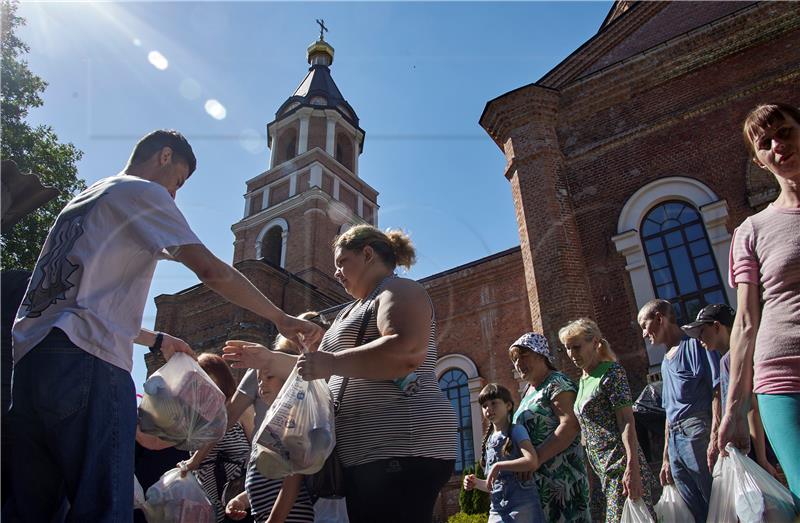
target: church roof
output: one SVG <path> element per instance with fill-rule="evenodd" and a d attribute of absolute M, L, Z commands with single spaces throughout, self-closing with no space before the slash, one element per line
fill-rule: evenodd
<path fill-rule="evenodd" d="M 310 67 L 309 71 L 296 90 L 280 107 L 276 113 L 276 120 L 291 114 L 300 107 L 309 107 L 325 109 L 333 109 L 337 111 L 354 127 L 359 128 L 359 119 L 354 110 L 344 98 L 333 79 L 331 75 L 329 66 L 322 64 L 315 64 Z"/>

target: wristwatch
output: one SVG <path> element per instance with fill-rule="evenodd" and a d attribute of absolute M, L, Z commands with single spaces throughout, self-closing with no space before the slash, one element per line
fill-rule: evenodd
<path fill-rule="evenodd" d="M 156 353 L 161 351 L 161 348 L 164 336 L 163 332 L 157 332 L 156 335 L 155 341 L 153 345 L 149 347 L 149 349 L 152 353 Z"/>

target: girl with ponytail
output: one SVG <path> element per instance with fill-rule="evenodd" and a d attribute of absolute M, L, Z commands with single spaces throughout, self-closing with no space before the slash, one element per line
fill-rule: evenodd
<path fill-rule="evenodd" d="M 654 478 L 638 444 L 632 408 L 632 398 L 626 374 L 596 323 L 590 319 L 582 318 L 565 325 L 559 332 L 559 338 L 575 365 L 583 371 L 574 408 L 584 437 L 586 451 L 590 464 L 600 479 L 606 500 L 606 523 L 620 522 L 626 498 L 634 500 L 642 498 L 654 519 Z"/>
<path fill-rule="evenodd" d="M 539 462 L 538 457 L 525 428 L 512 423 L 514 404 L 510 391 L 501 385 L 490 383 L 480 392 L 479 401 L 484 416 L 488 422 L 482 445 L 481 466 L 487 471 L 487 480 L 478 479 L 473 473 L 465 476 L 463 485 L 466 490 L 478 489 L 491 493 L 491 506 L 488 523 L 510 522 L 527 523 L 546 522 L 534 478 L 523 480 L 518 479 L 516 472 L 531 472 L 538 468 Z"/>

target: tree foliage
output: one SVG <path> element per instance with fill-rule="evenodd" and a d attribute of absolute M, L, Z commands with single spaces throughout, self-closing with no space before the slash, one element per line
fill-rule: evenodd
<path fill-rule="evenodd" d="M 30 48 L 16 36 L 15 29 L 25 24 L 25 20 L 17 15 L 17 1 L 2 0 L 2 69 L 0 73 L 2 136 L 0 143 L 0 157 L 4 160 L 14 160 L 22 173 L 35 172 L 44 184 L 60 190 L 60 196 L 24 218 L 8 233 L 2 235 L 2 269 L 20 268 L 32 270 L 48 231 L 59 212 L 71 199 L 75 193 L 85 188 L 85 183 L 77 177 L 77 164 L 83 153 L 70 143 L 61 144 L 50 126 L 42 125 L 31 127 L 25 120 L 30 109 L 41 106 L 43 102 L 41 95 L 48 84 L 30 71 L 24 56 Z"/>

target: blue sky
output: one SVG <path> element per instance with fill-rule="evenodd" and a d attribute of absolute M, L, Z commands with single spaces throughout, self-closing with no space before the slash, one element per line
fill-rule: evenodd
<path fill-rule="evenodd" d="M 319 36 L 315 18 L 323 18 L 330 31 L 325 38 L 336 49 L 332 75 L 343 94 L 357 112 L 367 136 L 359 167 L 360 176 L 379 192 L 379 225 L 407 229 L 417 246 L 419 262 L 408 275 L 417 279 L 520 244 L 509 185 L 503 176 L 505 158 L 477 123 L 486 101 L 539 78 L 597 32 L 612 2 L 425 3 L 359 2 L 290 3 L 266 2 L 229 2 L 23 3 L 18 12 L 28 23 L 17 33 L 32 49 L 27 57 L 30 69 L 49 82 L 42 107 L 31 111 L 29 121 L 51 125 L 62 141 L 69 141 L 85 152 L 78 171 L 88 184 L 121 171 L 137 138 L 155 128 L 177 128 L 189 138 L 198 157 L 198 170 L 178 195 L 177 202 L 200 239 L 219 257 L 230 262 L 233 253 L 231 225 L 243 217 L 245 181 L 267 169 L 266 125 L 307 72 L 305 48 Z M 156 311 L 151 298 L 195 285 L 197 278 L 179 264 L 162 262 L 156 271 L 144 319 L 145 326 L 152 326 Z M 134 378 L 139 389 L 144 378 L 142 346 L 134 352 Z M 224 119 L 215 119 L 204 109 L 207 100 L 217 100 L 225 109 Z M 154 50 L 167 60 L 165 69 L 161 60 L 148 58 Z"/>

